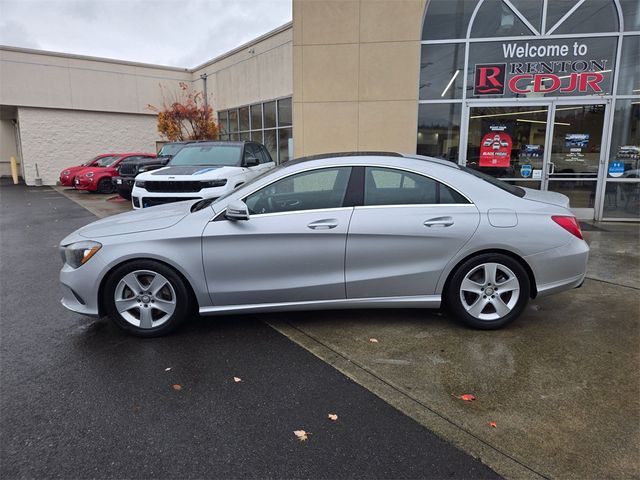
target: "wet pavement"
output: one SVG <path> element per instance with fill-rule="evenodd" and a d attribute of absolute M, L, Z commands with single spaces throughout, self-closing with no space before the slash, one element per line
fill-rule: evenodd
<path fill-rule="evenodd" d="M 532 301 L 521 318 L 504 330 L 487 332 L 469 330 L 441 313 L 415 310 L 376 310 L 292 313 L 242 317 L 242 321 L 252 324 L 237 337 L 231 348 L 242 350 L 245 334 L 251 348 L 253 324 L 258 317 L 321 359 L 438 435 L 492 467 L 496 472 L 509 478 L 640 478 L 640 283 L 639 226 L 635 224 L 584 224 L 585 235 L 592 248 L 587 280 L 582 288 Z M 191 354 L 182 350 L 203 335 L 215 350 L 227 351 L 229 339 L 236 334 L 236 317 L 230 317 L 215 328 L 198 323 L 179 334 L 186 340 L 166 340 L 187 365 Z M 64 191 L 65 195 L 102 217 L 130 208 L 127 203 L 110 201 L 84 192 Z M 87 320 L 74 323 L 77 331 L 87 330 L 95 343 L 107 342 L 113 334 L 126 345 L 125 356 L 139 348 L 138 344 L 120 336 L 106 323 Z M 203 346 L 196 346 L 196 363 L 206 363 L 217 357 Z M 262 391 L 270 391 L 269 381 L 282 388 L 275 375 L 268 376 Z M 454 397 L 468 392 L 476 396 L 475 402 L 466 402 Z M 153 347 L 151 356 L 170 354 L 163 346 Z M 315 379 L 317 364 L 303 374 Z M 414 470 L 407 476 L 422 477 L 427 475 Z M 377 470 L 369 470 L 369 476 L 381 476 Z M 260 349 L 255 359 L 269 354 Z M 36 354 L 36 367 L 44 358 Z M 319 398 L 328 394 L 314 389 Z M 276 361 L 269 368 L 283 368 Z M 313 384 L 324 381 L 325 372 Z M 318 476 L 319 468 L 307 476 Z M 271 418 L 269 410 L 259 412 Z M 334 392 L 339 399 L 342 387 Z M 159 374 L 146 371 L 152 378 Z M 217 362 L 211 368 L 222 368 Z"/>
<path fill-rule="evenodd" d="M 317 312 L 264 316 L 272 325 L 396 407 L 508 477 L 595 478 L 640 478 L 640 266 L 638 225 L 596 224 L 596 228 L 586 227 L 585 235 L 592 248 L 587 280 L 580 289 L 531 301 L 522 317 L 504 330 L 486 332 L 467 329 L 443 314 L 413 310 Z M 472 404 L 452 397 L 468 392 L 477 398 Z"/>
<path fill-rule="evenodd" d="M 67 311 L 59 304 L 60 292 L 57 276 L 61 265 L 58 243 L 67 233 L 96 219 L 90 212 L 49 188 L 11 186 L 0 179 L 0 467 L 0 478 L 360 478 L 500 478 L 483 464 L 454 447 L 253 316 L 240 316 L 194 319 L 172 335 L 157 339 L 140 339 L 123 334 L 107 320 L 90 319 Z M 307 442 L 298 441 L 292 431 L 301 429 L 311 433 Z M 329 412 L 339 415 L 335 423 L 327 418 Z"/>

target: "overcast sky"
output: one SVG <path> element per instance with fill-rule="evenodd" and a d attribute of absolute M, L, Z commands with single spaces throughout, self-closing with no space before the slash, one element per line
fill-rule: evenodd
<path fill-rule="evenodd" d="M 0 0 L 0 44 L 158 64 L 186 67 L 194 67 L 238 46 L 291 20 L 291 0 L 36 0 Z"/>

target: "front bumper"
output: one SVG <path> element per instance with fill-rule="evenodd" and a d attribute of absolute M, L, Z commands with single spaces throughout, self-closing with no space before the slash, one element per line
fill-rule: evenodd
<path fill-rule="evenodd" d="M 131 193 L 133 189 L 135 181 L 135 177 L 123 177 L 117 176 L 112 179 L 113 183 L 117 190 L 118 194 L 124 198 L 131 199 Z"/>
<path fill-rule="evenodd" d="M 62 305 L 69 310 L 84 315 L 96 317 L 100 315 L 98 300 L 98 292 L 102 273 L 105 267 L 104 262 L 96 254 L 90 261 L 75 270 L 65 263 L 60 272 L 59 278 L 62 288 L 63 295 L 61 301 Z"/>
<path fill-rule="evenodd" d="M 228 187 L 224 187 L 206 188 L 196 192 L 148 192 L 146 189 L 134 186 L 131 195 L 133 209 L 145 208 L 158 205 L 189 200 L 200 200 L 206 198 L 216 198 L 221 196 L 228 192 Z"/>
<path fill-rule="evenodd" d="M 76 177 L 74 181 L 74 185 L 76 189 L 81 190 L 87 190 L 94 191 L 97 189 L 96 182 L 94 182 L 94 177 L 86 177 L 80 178 Z"/>
<path fill-rule="evenodd" d="M 73 179 L 70 175 L 60 175 L 59 180 L 61 186 L 72 187 L 74 186 Z"/>

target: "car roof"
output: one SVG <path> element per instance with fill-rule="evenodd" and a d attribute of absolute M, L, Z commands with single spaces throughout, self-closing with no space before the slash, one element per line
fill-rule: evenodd
<path fill-rule="evenodd" d="M 288 165 L 294 165 L 310 161 L 332 158 L 357 157 L 376 157 L 399 158 L 403 158 L 419 160 L 434 163 L 445 166 L 455 168 L 460 168 L 457 164 L 451 161 L 415 154 L 404 154 L 396 152 L 372 151 L 364 151 L 360 152 L 340 152 L 314 155 L 302 157 L 285 162 Z"/>

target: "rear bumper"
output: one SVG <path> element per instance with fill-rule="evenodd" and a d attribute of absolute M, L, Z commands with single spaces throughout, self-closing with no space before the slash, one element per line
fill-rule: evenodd
<path fill-rule="evenodd" d="M 589 251 L 586 241 L 575 238 L 563 246 L 524 258 L 531 267 L 536 280 L 537 296 L 544 296 L 579 287 L 584 281 L 586 274 Z"/>

